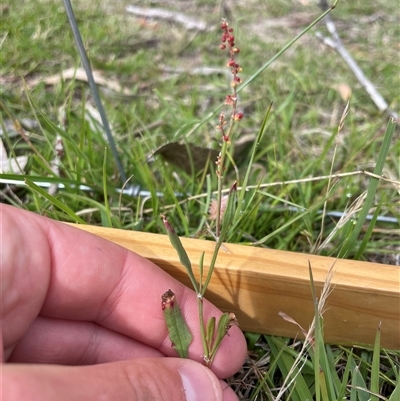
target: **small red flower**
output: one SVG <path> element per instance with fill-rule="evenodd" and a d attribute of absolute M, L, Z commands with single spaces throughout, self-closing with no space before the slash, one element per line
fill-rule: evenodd
<path fill-rule="evenodd" d="M 228 105 L 233 105 L 236 100 L 236 99 L 237 98 L 232 95 L 227 95 L 225 100 L 225 104 Z"/>
<path fill-rule="evenodd" d="M 240 121 L 243 117 L 243 113 L 241 112 L 236 113 L 233 117 L 233 119 L 236 121 Z"/>

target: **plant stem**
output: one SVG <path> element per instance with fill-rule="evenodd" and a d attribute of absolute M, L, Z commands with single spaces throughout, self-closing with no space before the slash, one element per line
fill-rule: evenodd
<path fill-rule="evenodd" d="M 219 250 L 222 243 L 222 241 L 218 240 L 218 242 L 216 243 L 211 262 L 209 268 L 206 280 L 205 280 L 201 293 L 202 296 L 204 296 L 211 278 L 215 265 Z"/>
<path fill-rule="evenodd" d="M 210 352 L 206 339 L 206 329 L 204 324 L 203 305 L 203 297 L 201 294 L 197 294 L 198 308 L 199 315 L 200 329 L 203 348 L 204 355 L 204 359 L 206 366 L 209 366 L 209 350 Z"/>
<path fill-rule="evenodd" d="M 218 241 L 220 235 L 221 221 L 221 216 L 222 194 L 222 189 L 223 176 L 225 160 L 227 149 L 227 142 L 223 141 L 222 147 L 217 163 L 218 163 L 217 176 L 217 191 L 218 189 L 217 197 L 216 226 L 216 236 Z"/>

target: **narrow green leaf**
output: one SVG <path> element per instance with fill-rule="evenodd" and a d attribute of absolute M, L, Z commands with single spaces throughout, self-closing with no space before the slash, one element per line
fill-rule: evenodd
<path fill-rule="evenodd" d="M 256 346 L 256 344 L 260 339 L 260 335 L 259 333 L 245 332 L 244 334 L 247 341 L 249 351 L 250 350 L 254 350 Z"/>
<path fill-rule="evenodd" d="M 322 399 L 324 401 L 330 401 L 334 399 L 328 396 L 328 394 L 326 382 L 326 378 L 323 370 L 320 370 L 319 373 L 320 391 L 321 389 Z"/>
<path fill-rule="evenodd" d="M 371 385 L 370 389 L 371 393 L 371 401 L 378 401 L 378 396 L 373 394 L 379 394 L 379 383 L 380 361 L 380 345 L 381 327 L 381 323 L 379 323 L 377 330 L 374 346 L 373 352 L 373 356 L 371 370 Z"/>
<path fill-rule="evenodd" d="M 167 180 L 169 179 L 165 180 L 165 188 L 172 198 L 181 222 L 185 231 L 185 236 L 189 238 L 189 231 L 188 220 L 183 210 L 175 192 L 169 180 Z"/>
<path fill-rule="evenodd" d="M 316 210 L 320 207 L 320 203 L 324 203 L 321 201 L 316 204 L 315 204 L 308 209 L 301 213 L 300 213 L 281 226 L 280 228 L 267 235 L 259 240 L 251 244 L 254 246 L 262 244 L 266 242 L 271 238 L 276 235 L 280 232 L 286 230 L 288 226 L 289 227 L 292 226 L 294 222 L 306 216 Z"/>
<path fill-rule="evenodd" d="M 340 258 L 346 257 L 347 254 L 355 248 L 355 244 L 371 207 L 374 201 L 379 182 L 379 178 L 370 178 L 370 182 L 368 188 L 366 197 L 362 208 L 358 216 L 356 225 L 344 244 L 338 256 Z M 396 123 L 394 120 L 390 120 L 387 126 L 383 141 L 373 173 L 379 177 L 382 173 L 385 161 L 390 149 Z"/>
<path fill-rule="evenodd" d="M 271 363 L 277 364 L 282 375 L 286 378 L 294 364 L 296 357 L 291 354 L 291 350 L 286 344 L 282 344 L 277 337 L 268 336 L 267 339 L 271 352 Z M 313 400 L 314 398 L 310 391 L 310 390 L 300 369 L 299 368 L 295 368 L 291 376 L 290 384 L 291 395 L 286 394 L 286 397 L 280 399 L 296 401 Z"/>
<path fill-rule="evenodd" d="M 238 220 L 240 215 L 242 211 L 244 197 L 246 192 L 246 188 L 249 180 L 257 149 L 266 131 L 267 124 L 270 114 L 272 107 L 272 103 L 271 103 L 265 115 L 261 126 L 253 146 L 250 158 L 244 179 L 242 184 L 242 188 L 239 193 L 238 202 L 238 207 L 235 214 L 235 220 Z"/>
<path fill-rule="evenodd" d="M 186 269 L 193 286 L 193 287 L 197 294 L 199 292 L 198 285 L 195 279 L 190 260 L 183 246 L 179 237 L 172 226 L 169 223 L 165 215 L 162 215 L 163 222 L 172 245 L 176 250 L 180 260 L 180 262 Z"/>
<path fill-rule="evenodd" d="M 385 197 L 381 197 L 379 203 L 375 209 L 373 216 L 363 237 L 363 239 L 356 253 L 354 258 L 356 259 L 360 259 L 373 233 L 373 230 L 375 226 L 378 217 Z"/>
<path fill-rule="evenodd" d="M 348 355 L 345 370 L 342 377 L 340 390 L 338 396 L 337 400 L 344 400 L 347 389 L 348 379 L 350 374 L 351 368 L 351 366 L 353 362 L 353 354 L 351 349 Z"/>
<path fill-rule="evenodd" d="M 352 371 L 351 386 L 350 397 L 350 401 L 357 401 L 357 389 L 356 391 L 357 383 L 357 377 L 356 372 L 358 371 L 358 367 L 356 366 Z"/>
<path fill-rule="evenodd" d="M 47 192 L 43 189 L 35 184 L 27 178 L 23 181 L 25 181 L 26 185 L 41 195 L 49 201 L 54 205 L 62 210 L 73 219 L 76 223 L 86 224 L 84 220 L 83 220 L 72 211 L 71 209 L 61 202 L 56 198 L 52 196 Z"/>
<path fill-rule="evenodd" d="M 355 366 L 357 367 L 353 370 L 352 381 L 352 386 L 351 395 L 353 395 L 354 399 L 358 398 L 359 401 L 369 401 L 370 399 L 370 395 L 366 385 L 364 379 L 361 374 L 358 366 Z M 354 392 L 357 396 L 358 397 L 354 397 Z"/>
<path fill-rule="evenodd" d="M 164 313 L 164 317 L 167 325 L 169 336 L 173 347 L 181 358 L 188 358 L 188 349 L 193 339 L 193 337 L 182 315 L 174 293 L 170 289 L 162 295 L 162 308 Z"/>
<path fill-rule="evenodd" d="M 235 315 L 232 313 L 225 312 L 220 318 L 218 322 L 217 329 L 216 337 L 211 349 L 210 354 L 210 360 L 212 364 L 212 362 L 224 337 L 226 336 L 230 328 L 234 325 L 238 325 Z"/>
<path fill-rule="evenodd" d="M 253 75 L 240 85 L 238 92 L 242 90 L 247 86 L 255 79 L 270 65 L 278 58 L 296 42 L 315 25 L 321 20 L 335 8 L 339 1 L 340 0 L 336 0 L 330 8 L 323 13 L 302 31 L 293 39 L 290 41 L 277 53 L 268 61 L 256 71 Z"/>
<path fill-rule="evenodd" d="M 214 347 L 218 345 L 218 342 L 222 341 L 223 337 L 225 336 L 227 332 L 230 319 L 229 313 L 225 312 L 221 317 L 218 322 L 217 333 L 216 341 L 215 342 Z"/>
<path fill-rule="evenodd" d="M 336 398 L 334 382 L 329 365 L 328 357 L 325 346 L 323 331 L 323 316 L 320 315 L 317 295 L 316 293 L 311 264 L 309 263 L 309 272 L 312 296 L 314 306 L 315 326 L 314 361 L 315 382 L 316 394 L 316 400 L 320 400 L 321 394 L 324 401 L 327 399 L 332 400 Z M 319 380 L 323 377 L 323 381 Z"/>
<path fill-rule="evenodd" d="M 107 184 L 107 149 L 104 149 L 103 168 L 103 184 L 104 198 L 105 210 L 106 212 L 104 221 L 106 222 L 106 226 L 108 227 L 112 227 L 112 223 L 111 218 L 110 209 L 108 201 Z"/>
<path fill-rule="evenodd" d="M 322 337 L 320 329 L 320 318 L 318 308 L 318 300 L 316 294 L 311 264 L 308 260 L 309 273 L 311 289 L 313 305 L 314 305 L 314 314 L 315 328 L 314 335 L 315 339 L 314 348 L 314 371 L 315 387 L 316 401 L 319 401 L 321 398 L 321 394 L 320 375 L 321 371 L 320 362 L 320 345 L 322 341 Z"/>
<path fill-rule="evenodd" d="M 265 114 L 264 119 L 258 132 L 257 137 L 254 143 L 249 162 L 247 168 L 246 173 L 243 180 L 242 187 L 239 193 L 238 208 L 236 209 L 235 220 L 238 220 L 240 215 L 242 211 L 244 197 L 246 193 L 247 184 L 249 180 L 257 150 L 263 137 L 267 130 L 267 123 L 271 112 L 272 106 L 272 102 L 268 108 L 267 112 Z"/>
<path fill-rule="evenodd" d="M 201 293 L 203 284 L 203 279 L 204 261 L 205 251 L 203 251 L 200 256 L 199 265 L 199 273 L 200 277 L 199 288 L 199 293 Z"/>
<path fill-rule="evenodd" d="M 306 209 L 302 205 L 294 203 L 288 200 L 278 196 L 276 196 L 263 190 L 256 190 L 256 192 L 266 197 L 268 197 L 277 201 L 282 204 L 294 207 L 298 209 L 299 210 L 301 210 Z"/>
<path fill-rule="evenodd" d="M 216 318 L 215 317 L 211 317 L 208 322 L 207 324 L 206 335 L 206 341 L 208 345 L 208 349 L 211 349 L 213 343 L 215 331 Z"/>
<path fill-rule="evenodd" d="M 31 96 L 29 90 L 26 90 L 26 94 L 34 112 L 37 113 L 40 118 L 41 123 L 49 132 L 54 134 L 58 134 L 62 137 L 64 141 L 68 142 L 69 146 L 74 150 L 74 152 L 80 159 L 85 160 L 85 163 L 90 164 L 86 153 L 81 150 L 67 133 L 61 128 L 52 122 L 46 115 L 46 114 L 41 111 L 40 107 L 36 104 L 34 99 Z"/>
<path fill-rule="evenodd" d="M 329 345 L 325 344 L 325 350 L 327 358 L 327 362 L 329 371 L 329 376 L 327 373 L 327 380 L 331 380 L 332 382 L 332 388 L 334 388 L 335 392 L 335 394 L 338 394 L 340 390 L 341 386 L 341 379 L 340 379 L 337 371 L 336 370 L 338 357 L 333 354 L 332 347 Z"/>
<path fill-rule="evenodd" d="M 396 384 L 396 386 L 392 394 L 389 398 L 389 401 L 396 401 L 400 399 L 400 378 L 398 378 Z"/>

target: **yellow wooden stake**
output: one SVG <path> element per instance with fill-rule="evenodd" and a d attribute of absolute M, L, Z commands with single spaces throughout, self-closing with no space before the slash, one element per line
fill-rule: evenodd
<path fill-rule="evenodd" d="M 214 274 L 205 296 L 223 311 L 234 312 L 242 330 L 281 336 L 304 338 L 299 328 L 278 316 L 278 312 L 284 312 L 307 330 L 312 321 L 314 312 L 310 286 L 308 265 L 310 261 L 318 298 L 330 268 L 335 261 L 335 274 L 332 280 L 332 291 L 327 300 L 324 316 L 324 335 L 326 343 L 349 345 L 363 344 L 374 345 L 377 325 L 381 322 L 381 346 L 390 349 L 400 349 L 400 268 L 395 266 L 334 258 L 230 244 L 224 244 L 218 257 Z M 83 225 L 74 225 L 79 228 L 107 239 L 135 252 L 151 261 L 183 283 L 191 287 L 190 281 L 166 235 L 153 234 Z M 211 259 L 215 244 L 211 241 L 181 238 L 184 247 L 192 263 L 194 275 L 199 279 L 198 261 L 202 252 L 205 251 L 204 263 L 206 268 Z"/>

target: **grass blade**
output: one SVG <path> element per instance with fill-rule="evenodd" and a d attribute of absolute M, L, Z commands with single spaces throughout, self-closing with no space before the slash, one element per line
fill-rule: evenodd
<path fill-rule="evenodd" d="M 359 260 L 361 256 L 366 248 L 371 237 L 378 217 L 385 197 L 381 197 L 379 203 L 376 208 L 364 236 L 362 241 L 356 253 L 354 258 Z"/>
<path fill-rule="evenodd" d="M 381 323 L 379 323 L 377 330 L 374 346 L 373 352 L 373 356 L 371 370 L 371 385 L 370 389 L 371 393 L 371 397 L 370 401 L 378 401 L 378 397 L 373 394 L 379 394 L 379 383 L 380 361 L 380 345 L 381 327 Z"/>
<path fill-rule="evenodd" d="M 389 398 L 389 401 L 396 401 L 400 399 L 400 380 L 398 377 L 397 381 L 396 386 L 392 394 Z"/>
<path fill-rule="evenodd" d="M 337 400 L 344 400 L 347 388 L 348 381 L 351 369 L 351 367 L 353 363 L 353 355 L 352 351 L 350 351 L 347 356 L 347 360 L 345 369 L 342 377 L 340 390 L 338 396 Z"/>
<path fill-rule="evenodd" d="M 107 151 L 105 148 L 103 163 L 103 185 L 104 197 L 105 209 L 106 213 L 104 217 L 103 222 L 105 222 L 107 227 L 112 227 L 112 223 L 111 219 L 109 203 L 108 203 L 107 182 Z"/>
<path fill-rule="evenodd" d="M 85 224 L 86 224 L 84 220 L 83 220 L 78 216 L 67 206 L 61 202 L 56 198 L 52 196 L 47 192 L 43 189 L 35 184 L 31 181 L 29 179 L 25 178 L 25 182 L 27 186 L 38 193 L 44 197 L 55 206 L 62 210 L 63 211 L 69 216 L 70 216 L 72 220 L 78 223 Z"/>
<path fill-rule="evenodd" d="M 361 375 L 359 366 L 356 366 L 354 370 L 353 370 L 351 395 L 356 399 L 360 401 L 370 401 L 370 397 L 369 392 L 365 383 L 363 376 Z"/>
<path fill-rule="evenodd" d="M 251 155 L 245 175 L 243 182 L 241 185 L 242 187 L 238 195 L 238 207 L 236 211 L 234 220 L 237 221 L 239 217 L 242 212 L 242 207 L 247 185 L 248 183 L 257 149 L 266 131 L 267 124 L 270 114 L 272 107 L 272 103 L 271 103 L 265 115 L 252 149 Z"/>
<path fill-rule="evenodd" d="M 287 348 L 286 344 L 281 343 L 277 344 L 275 343 L 279 341 L 278 338 L 270 337 L 266 337 L 270 348 L 272 356 L 274 360 L 277 364 L 284 378 L 288 376 L 289 372 L 292 368 L 295 361 L 295 357 L 291 354 Z M 296 379 L 292 381 L 293 384 L 291 397 L 288 396 L 286 399 L 297 401 L 312 400 L 313 397 L 304 378 L 301 373 L 301 371 L 298 367 L 294 369 L 292 377 Z"/>
<path fill-rule="evenodd" d="M 363 225 L 366 219 L 366 217 L 373 203 L 376 192 L 379 182 L 379 180 L 375 178 L 370 178 L 370 182 L 368 188 L 366 198 L 358 217 L 357 222 L 353 230 L 345 242 L 338 256 L 340 258 L 346 257 L 355 247 L 356 241 L 361 231 Z M 389 152 L 396 123 L 394 120 L 390 120 L 387 126 L 383 141 L 374 170 L 374 174 L 381 175 L 386 158 Z"/>
<path fill-rule="evenodd" d="M 335 8 L 339 1 L 340 0 L 336 0 L 332 6 L 326 11 L 322 14 L 308 26 L 302 31 L 292 40 L 290 41 L 277 53 L 267 62 L 261 67 L 247 80 L 242 84 L 238 90 L 239 93 L 242 90 L 247 86 L 254 80 L 268 67 L 296 42 L 306 33 L 321 20 Z"/>
<path fill-rule="evenodd" d="M 296 221 L 303 218 L 304 217 L 308 214 L 315 210 L 316 210 L 320 207 L 320 203 L 319 203 L 315 205 L 314 205 L 307 210 L 299 214 L 295 217 L 291 219 L 280 227 L 271 233 L 267 235 L 259 240 L 253 243 L 252 245 L 259 245 L 264 243 L 268 241 L 269 239 L 293 224 Z"/>

